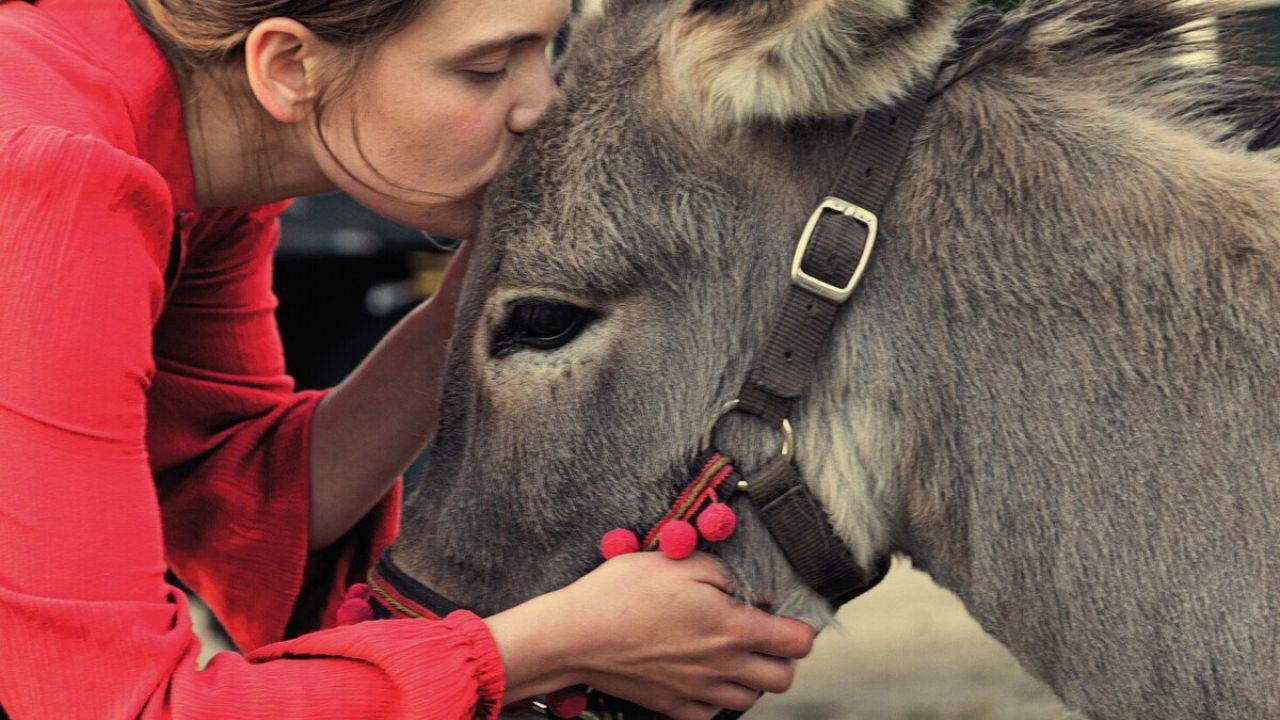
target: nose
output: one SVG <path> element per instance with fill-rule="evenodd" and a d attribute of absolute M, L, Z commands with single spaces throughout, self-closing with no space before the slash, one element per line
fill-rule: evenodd
<path fill-rule="evenodd" d="M 508 120 L 508 129 L 515 134 L 523 134 L 533 126 L 550 104 L 556 90 L 556 87 L 549 64 L 544 60 L 536 65 L 536 69 L 532 70 L 524 88 L 521 89 L 521 99 L 511 109 Z"/>

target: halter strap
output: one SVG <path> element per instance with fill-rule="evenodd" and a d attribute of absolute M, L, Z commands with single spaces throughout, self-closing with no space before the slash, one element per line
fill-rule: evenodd
<path fill-rule="evenodd" d="M 957 31 L 957 48 L 939 68 L 918 79 L 914 86 L 892 106 L 868 112 L 854 132 L 840 176 L 809 219 L 794 253 L 788 288 L 756 362 L 740 390 L 736 410 L 752 414 L 772 425 L 787 421 L 816 372 L 818 359 L 840 311 L 857 287 L 870 263 L 877 241 L 886 239 L 884 213 L 934 90 L 938 70 L 964 59 L 1000 27 L 1002 15 L 990 8 L 981 8 L 968 15 Z M 825 508 L 804 482 L 791 458 L 781 455 L 747 479 L 747 490 L 758 513 L 799 576 L 836 608 L 875 586 L 888 571 L 888 557 L 879 558 L 872 569 L 864 569 L 835 532 Z"/>
<path fill-rule="evenodd" d="M 933 72 L 918 81 L 908 94 L 889 108 L 868 112 L 857 130 L 838 181 L 812 214 L 795 251 L 787 291 L 763 347 L 738 396 L 737 411 L 755 415 L 772 425 L 787 421 L 815 373 L 818 360 L 840 310 L 853 293 L 867 268 L 882 228 L 880 219 L 924 113 L 935 78 Z M 758 514 L 799 577 L 836 608 L 876 586 L 888 571 L 888 557 L 879 558 L 870 570 L 862 567 L 835 531 L 820 500 L 810 490 L 790 457 L 779 456 L 746 479 L 746 489 Z"/>
<path fill-rule="evenodd" d="M 370 602 L 375 618 L 384 619 L 395 617 L 408 618 L 442 619 L 451 613 L 463 608 L 414 579 L 400 569 L 392 562 L 389 548 L 381 554 L 377 564 L 368 571 L 366 579 L 370 590 Z"/>

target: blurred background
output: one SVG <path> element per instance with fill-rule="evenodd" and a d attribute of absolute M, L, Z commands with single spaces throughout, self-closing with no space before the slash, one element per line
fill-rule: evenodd
<path fill-rule="evenodd" d="M 840 612 L 839 626 L 822 634 L 813 656 L 802 663 L 796 687 L 784 696 L 766 698 L 747 716 L 751 720 L 1060 720 L 1065 711 L 1046 688 L 1022 672 L 1015 660 L 971 620 L 958 599 L 904 563 L 899 563 L 883 585 Z M 439 245 L 418 232 L 380 219 L 340 194 L 299 200 L 286 213 L 276 260 L 275 289 L 280 301 L 278 316 L 290 371 L 301 388 L 323 388 L 339 382 L 401 317 L 435 290 L 448 256 Z M 1256 53 L 1261 62 L 1280 66 L 1280 1 L 1258 3 L 1248 16 L 1257 34 Z M 208 615 L 197 607 L 197 622 L 206 637 L 206 656 L 226 646 Z M 1019 4 L 1018 0 L 987 3 L 1006 10 Z M 595 2 L 584 0 L 574 6 L 581 9 Z"/>

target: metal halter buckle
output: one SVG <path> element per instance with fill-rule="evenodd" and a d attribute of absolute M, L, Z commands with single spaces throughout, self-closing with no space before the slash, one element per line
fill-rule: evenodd
<path fill-rule="evenodd" d="M 843 303 L 849 298 L 860 281 L 869 261 L 878 234 L 878 217 L 871 211 L 836 197 L 826 197 L 810 217 L 801 237 L 791 266 L 790 277 L 792 283 L 808 291 L 837 303 Z M 802 262 L 822 215 L 827 211 L 836 212 L 852 218 L 862 223 L 867 229 L 868 235 L 858 263 L 847 284 L 841 287 L 830 284 L 805 272 L 802 268 Z"/>

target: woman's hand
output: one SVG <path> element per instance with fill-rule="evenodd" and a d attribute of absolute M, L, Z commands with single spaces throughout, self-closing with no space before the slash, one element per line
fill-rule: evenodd
<path fill-rule="evenodd" d="M 809 654 L 816 633 L 805 623 L 770 615 L 730 596 L 730 581 L 717 561 L 703 553 L 675 562 L 658 553 L 635 553 L 612 559 L 573 584 L 489 619 L 508 672 L 508 702 L 574 684 L 585 684 L 681 720 L 708 720 L 721 708 L 745 710 L 753 706 L 762 691 L 780 693 L 791 687 L 796 660 Z"/>

